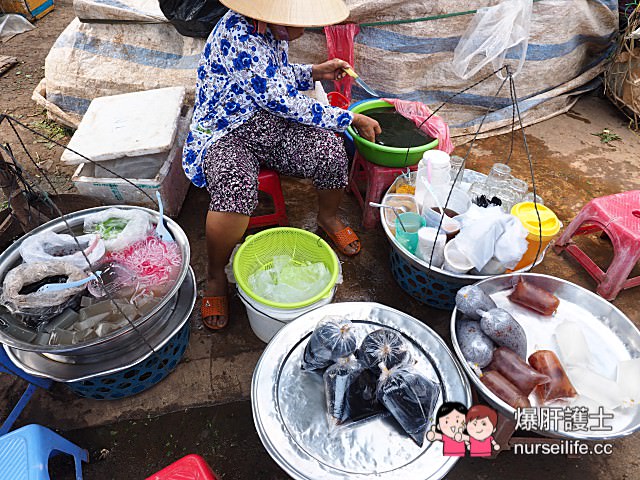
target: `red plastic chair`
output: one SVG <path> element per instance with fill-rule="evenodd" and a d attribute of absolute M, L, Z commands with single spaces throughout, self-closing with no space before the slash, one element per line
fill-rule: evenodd
<path fill-rule="evenodd" d="M 357 152 L 355 153 L 349 178 L 349 188 L 359 203 L 363 211 L 362 226 L 366 229 L 374 228 L 380 220 L 380 215 L 379 208 L 370 206 L 369 202 L 380 202 L 384 193 L 388 189 L 398 176 L 406 172 L 407 167 L 399 168 L 379 166 L 368 161 Z M 365 194 L 363 198 L 359 188 L 360 183 L 365 185 Z M 408 168 L 412 171 L 416 171 L 419 166 L 415 165 Z"/>
<path fill-rule="evenodd" d="M 186 456 L 147 478 L 146 480 L 219 480 L 207 464 L 203 458 L 198 455 L 191 454 Z"/>
<path fill-rule="evenodd" d="M 640 276 L 629 279 L 629 275 L 636 264 L 640 259 L 640 190 L 636 190 L 598 198 L 591 200 L 571 223 L 556 243 L 554 250 L 558 253 L 565 251 L 572 255 L 598 283 L 597 293 L 608 300 L 614 300 L 621 290 L 640 285 Z M 605 273 L 570 239 L 574 236 L 592 233 L 604 231 L 612 243 L 614 251 L 614 258 Z"/>
<path fill-rule="evenodd" d="M 260 171 L 258 179 L 259 183 L 258 189 L 272 197 L 274 205 L 274 213 L 265 215 L 251 217 L 248 228 L 256 228 L 274 225 L 285 226 L 289 224 L 279 175 L 274 170 L 264 169 Z"/>

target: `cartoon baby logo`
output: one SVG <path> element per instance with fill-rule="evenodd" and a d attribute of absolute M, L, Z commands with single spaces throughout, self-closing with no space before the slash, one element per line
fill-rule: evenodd
<path fill-rule="evenodd" d="M 436 416 L 436 423 L 428 433 L 427 438 L 430 442 L 437 441 L 443 441 L 443 456 L 464 456 L 468 448 L 472 457 L 478 457 L 491 456 L 493 447 L 497 451 L 500 447 L 493 438 L 497 425 L 497 413 L 492 409 L 483 405 L 477 405 L 468 410 L 464 405 L 458 402 L 445 402 L 439 409 Z"/>
<path fill-rule="evenodd" d="M 466 415 L 468 410 L 462 403 L 456 402 L 445 402 L 440 407 L 437 412 L 435 424 L 427 434 L 427 440 L 431 442 L 435 441 L 439 441 L 443 442 L 443 452 L 444 456 L 456 456 L 460 457 L 465 456 L 465 444 L 462 436 L 464 431 Z"/>

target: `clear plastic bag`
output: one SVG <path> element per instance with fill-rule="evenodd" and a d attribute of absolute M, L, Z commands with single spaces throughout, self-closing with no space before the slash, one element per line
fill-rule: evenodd
<path fill-rule="evenodd" d="M 439 385 L 427 379 L 408 366 L 400 366 L 387 370 L 382 363 L 380 367 L 382 371 L 377 393 L 379 401 L 386 407 L 403 429 L 414 441 L 418 446 L 422 447 L 426 433 L 430 427 L 434 412 L 440 393 Z"/>
<path fill-rule="evenodd" d="M 468 79 L 480 71 L 485 65 L 492 64 L 494 70 L 498 70 L 505 65 L 507 57 L 517 59 L 517 64 L 512 73 L 516 75 L 521 71 L 526 57 L 531 20 L 533 0 L 504 0 L 497 5 L 478 9 L 466 31 L 461 38 L 455 50 L 452 65 L 454 73 L 464 79 Z M 502 74 L 498 74 L 499 78 L 504 78 Z"/>
<path fill-rule="evenodd" d="M 528 360 L 530 365 L 539 372 L 550 377 L 550 382 L 539 385 L 535 388 L 534 393 L 542 404 L 562 399 L 567 399 L 575 397 L 577 393 L 555 352 L 548 350 L 540 350 L 533 353 Z"/>
<path fill-rule="evenodd" d="M 499 347 L 493 353 L 493 359 L 488 368 L 499 372 L 508 380 L 512 383 L 527 397 L 537 385 L 541 385 L 552 381 L 548 376 L 537 371 L 532 368 L 519 356 L 511 350 L 505 347 Z"/>
<path fill-rule="evenodd" d="M 327 412 L 327 416 L 330 426 L 339 425 L 350 419 L 351 415 L 349 404 L 349 393 L 352 385 L 356 380 L 359 374 L 364 370 L 364 366 L 352 354 L 347 357 L 340 358 L 324 372 L 323 377 Z"/>
<path fill-rule="evenodd" d="M 354 353 L 357 347 L 357 343 L 356 338 L 353 332 L 353 326 L 350 321 L 339 317 L 332 317 L 330 316 L 320 321 L 313 331 L 305 348 L 301 367 L 302 369 L 311 371 L 324 369 L 342 357 L 346 357 Z"/>
<path fill-rule="evenodd" d="M 0 296 L 0 303 L 13 313 L 17 313 L 32 317 L 24 320 L 30 324 L 36 324 L 62 312 L 66 308 L 70 306 L 69 302 L 74 300 L 78 294 L 85 289 L 85 285 L 69 288 L 62 290 L 38 293 L 37 288 L 40 284 L 55 283 L 61 283 L 49 280 L 61 277 L 66 277 L 65 282 L 72 282 L 84 279 L 87 275 L 83 270 L 70 263 L 59 262 L 44 262 L 24 263 L 9 271 L 6 275 L 3 282 L 3 290 Z"/>
<path fill-rule="evenodd" d="M 134 243 L 144 239 L 153 228 L 153 224 L 149 214 L 141 210 L 127 210 L 111 208 L 85 217 L 84 224 L 84 229 L 85 233 L 94 233 L 99 235 L 103 239 L 107 251 L 116 251 L 124 249 Z"/>
<path fill-rule="evenodd" d="M 63 234 L 59 234 L 45 231 L 41 233 L 29 236 L 24 239 L 20 246 L 19 251 L 25 263 L 57 261 L 61 261 L 73 264 L 79 268 L 86 269 L 90 268 L 87 259 L 94 265 L 102 259 L 105 254 L 105 247 L 104 242 L 98 235 L 90 234 L 78 236 L 74 239 L 73 235 Z M 78 244 L 79 244 L 82 251 L 78 250 Z"/>
<path fill-rule="evenodd" d="M 495 308 L 485 312 L 477 312 L 482 314 L 480 325 L 483 332 L 497 344 L 508 348 L 524 359 L 526 358 L 527 348 L 527 339 L 526 334 L 523 328 L 514 318 L 510 313 L 503 309 L 499 308 Z"/>
<path fill-rule="evenodd" d="M 411 357 L 405 342 L 400 334 L 388 328 L 382 328 L 368 334 L 364 339 L 358 351 L 358 356 L 363 362 L 366 367 L 371 369 L 378 374 L 379 365 L 382 364 L 388 369 L 406 364 L 410 361 Z"/>
<path fill-rule="evenodd" d="M 484 368 L 491 362 L 495 346 L 493 342 L 482 330 L 478 321 L 468 320 L 462 320 L 457 322 L 456 329 L 457 339 L 464 357 L 467 361 L 480 368 Z"/>
<path fill-rule="evenodd" d="M 497 307 L 494 301 L 479 287 L 475 285 L 468 285 L 461 288 L 456 294 L 456 305 L 458 310 L 466 316 L 473 320 L 480 320 L 481 316 L 478 312 L 478 310 L 487 311 Z"/>

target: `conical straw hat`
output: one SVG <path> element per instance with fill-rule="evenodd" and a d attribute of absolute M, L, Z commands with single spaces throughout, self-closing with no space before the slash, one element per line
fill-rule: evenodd
<path fill-rule="evenodd" d="M 317 27 L 335 24 L 343 21 L 349 16 L 349 10 L 343 0 L 220 0 L 225 6 L 241 14 L 256 20 L 279 25 L 298 27 Z"/>

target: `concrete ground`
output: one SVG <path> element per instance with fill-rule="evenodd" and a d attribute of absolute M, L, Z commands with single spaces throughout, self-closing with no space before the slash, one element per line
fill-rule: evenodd
<path fill-rule="evenodd" d="M 123 400 L 102 402 L 78 398 L 62 385 L 57 385 L 49 392 L 37 392 L 18 423 L 39 423 L 64 431 L 66 436 L 89 449 L 92 455 L 92 463 L 85 467 L 86 479 L 132 479 L 143 478 L 187 453 L 198 453 L 204 456 L 224 479 L 287 479 L 263 448 L 253 426 L 249 398 L 251 374 L 265 345 L 252 334 L 242 303 L 234 296 L 231 300 L 232 317 L 229 327 L 222 332 L 211 333 L 203 329 L 197 311 L 191 317 L 192 336 L 184 359 L 167 379 L 144 393 Z M 568 113 L 526 129 L 540 195 L 567 225 L 590 198 L 639 188 L 640 138 L 626 127 L 626 120 L 604 99 L 593 95 L 584 98 Z M 637 453 L 640 449 L 640 435 L 614 441 L 614 455 L 568 459 L 562 456 L 517 456 L 507 451 L 491 461 L 464 459 L 459 462 L 448 478 L 465 479 L 538 479 L 545 476 L 561 479 L 638 479 L 640 475 Z M 344 282 L 337 291 L 336 301 L 376 301 L 404 311 L 422 320 L 449 342 L 449 313 L 428 308 L 412 299 L 399 288 L 391 275 L 388 258 L 389 246 L 382 230 L 359 231 L 360 211 L 352 196 L 346 196 L 341 213 L 358 231 L 363 243 L 363 252 L 354 259 L 343 259 Z M 178 221 L 188 234 L 192 249 L 192 263 L 201 289 L 206 259 L 204 255 L 204 219 L 207 206 L 207 192 L 191 188 Z M 315 194 L 308 182 L 284 178 L 283 184 L 291 225 L 315 231 Z M 494 162 L 503 160 L 508 156 L 510 138 L 506 135 L 480 141 L 469 157 L 470 167 L 486 173 Z M 536 271 L 560 277 L 594 290 L 594 283 L 575 262 L 550 252 Z M 22 381 L 2 375 L 0 379 L 0 419 L 17 399 L 24 386 Z M 614 302 L 636 325 L 640 326 L 640 287 L 621 293 Z M 610 260 L 610 243 L 597 237 L 582 239 L 582 245 L 605 267 Z M 528 166 L 521 142 L 517 142 L 511 165 L 516 176 L 527 179 Z M 621 139 L 606 144 L 594 135 L 607 128 L 619 135 Z M 55 465 L 56 479 L 68 478 L 63 463 Z M 69 7 L 65 5 L 57 13 L 69 16 Z M 465 155 L 465 146 L 457 148 L 456 154 Z"/>

